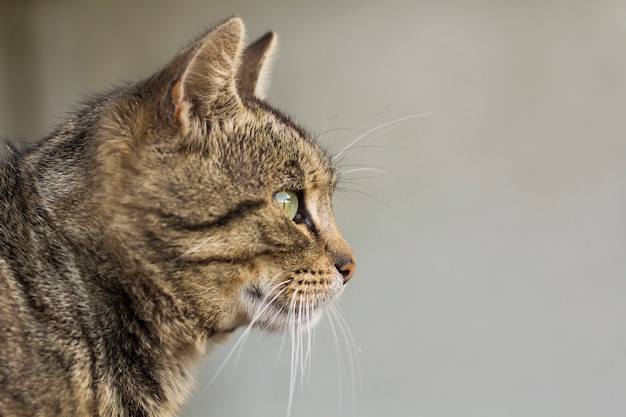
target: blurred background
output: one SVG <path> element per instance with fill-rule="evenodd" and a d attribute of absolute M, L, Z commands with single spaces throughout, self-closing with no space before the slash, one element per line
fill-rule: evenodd
<path fill-rule="evenodd" d="M 84 97 L 151 74 L 198 33 L 234 14 L 246 20 L 250 39 L 274 29 L 281 39 L 268 101 L 294 117 L 335 153 L 372 128 L 341 160 L 346 177 L 334 202 L 339 224 L 358 257 L 357 274 L 346 288 L 341 304 L 354 344 L 338 333 L 337 341 L 327 319 L 317 328 L 311 372 L 296 389 L 291 416 L 426 416 L 430 417 L 511 416 L 625 416 L 626 410 L 626 3 L 620 1 L 370 1 L 330 0 L 302 1 L 184 0 L 180 1 L 1 1 L 0 6 L 0 134 L 15 141 L 35 141 L 60 122 Z M 200 371 L 198 389 L 185 411 L 186 416 L 280 416 L 288 413 L 290 342 L 254 332 L 209 385 L 239 336 L 214 351 Z"/>

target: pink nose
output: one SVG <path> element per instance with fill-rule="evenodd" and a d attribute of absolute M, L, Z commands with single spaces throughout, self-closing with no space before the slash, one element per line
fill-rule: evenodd
<path fill-rule="evenodd" d="M 343 281 L 344 285 L 349 281 L 354 274 L 356 269 L 356 264 L 351 260 L 347 262 L 346 262 L 342 265 L 337 264 L 336 266 L 339 271 L 343 275 L 344 279 Z"/>

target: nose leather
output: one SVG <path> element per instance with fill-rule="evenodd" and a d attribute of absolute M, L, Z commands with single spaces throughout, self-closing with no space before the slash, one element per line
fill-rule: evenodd
<path fill-rule="evenodd" d="M 344 285 L 349 281 L 354 274 L 356 269 L 356 263 L 351 259 L 347 260 L 343 260 L 342 262 L 336 264 L 336 267 L 344 277 L 343 282 Z"/>

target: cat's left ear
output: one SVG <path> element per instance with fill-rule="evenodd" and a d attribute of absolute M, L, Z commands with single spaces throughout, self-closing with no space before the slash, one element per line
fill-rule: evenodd
<path fill-rule="evenodd" d="M 246 95 L 252 95 L 264 99 L 268 90 L 269 84 L 269 74 L 277 48 L 277 36 L 274 32 L 269 32 L 251 44 L 245 49 L 241 66 L 239 68 L 237 79 L 238 87 L 239 91 Z"/>
<path fill-rule="evenodd" d="M 171 120 L 176 124 L 183 126 L 189 126 L 191 120 L 195 118 L 214 117 L 219 118 L 233 113 L 240 104 L 237 92 L 237 75 L 242 62 L 245 38 L 243 22 L 238 18 L 233 18 L 226 21 L 202 37 L 175 57 L 171 66 L 177 69 L 182 61 L 182 70 L 176 82 L 172 84 L 167 97 L 174 107 Z"/>

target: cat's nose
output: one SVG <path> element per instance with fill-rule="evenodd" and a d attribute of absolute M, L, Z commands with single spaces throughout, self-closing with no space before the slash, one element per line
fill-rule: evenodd
<path fill-rule="evenodd" d="M 336 267 L 343 276 L 343 284 L 345 285 L 351 278 L 354 274 L 356 268 L 356 264 L 352 258 L 346 258 L 348 259 L 343 259 L 339 261 L 336 265 Z"/>

